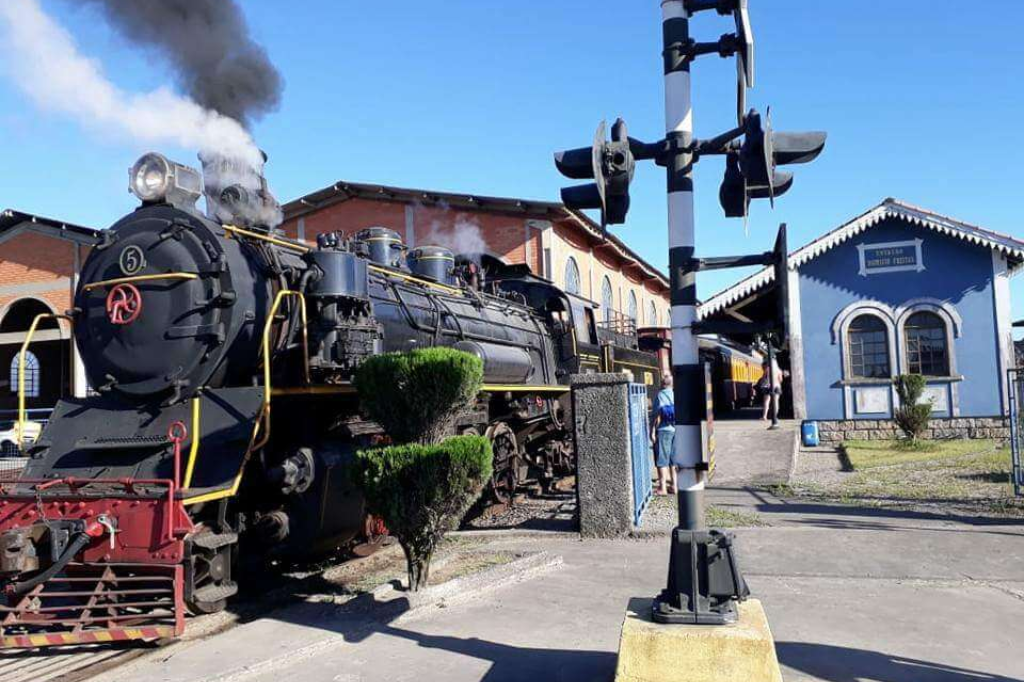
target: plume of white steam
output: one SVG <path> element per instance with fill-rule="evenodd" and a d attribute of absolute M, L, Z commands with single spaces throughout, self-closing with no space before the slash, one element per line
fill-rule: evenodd
<path fill-rule="evenodd" d="M 453 226 L 449 228 L 438 221 L 434 221 L 421 243 L 447 247 L 457 254 L 478 254 L 487 251 L 487 245 L 482 233 L 480 225 L 474 221 L 462 218 L 457 218 Z"/>
<path fill-rule="evenodd" d="M 200 106 L 193 101 L 163 88 L 144 94 L 132 94 L 119 89 L 105 77 L 99 64 L 79 53 L 71 36 L 45 13 L 37 0 L 0 0 L 0 29 L 5 45 L 3 67 L 9 76 L 42 107 L 70 115 L 87 125 L 96 125 L 139 142 L 154 145 L 173 144 L 227 157 L 253 169 L 262 169 L 262 155 L 248 132 L 236 121 Z"/>

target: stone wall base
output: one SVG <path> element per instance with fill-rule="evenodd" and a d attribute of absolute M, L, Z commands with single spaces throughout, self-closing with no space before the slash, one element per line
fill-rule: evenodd
<path fill-rule="evenodd" d="M 961 439 L 992 439 L 1005 442 L 1010 438 L 1010 418 L 998 417 L 975 418 L 933 418 L 922 438 L 934 440 Z M 825 443 L 836 443 L 848 440 L 890 440 L 902 437 L 902 433 L 893 419 L 883 420 L 830 420 L 818 421 L 820 442 Z"/>

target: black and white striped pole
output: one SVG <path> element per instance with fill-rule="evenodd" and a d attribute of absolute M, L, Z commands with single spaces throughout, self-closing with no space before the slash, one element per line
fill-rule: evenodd
<path fill-rule="evenodd" d="M 667 160 L 668 220 L 673 380 L 676 418 L 674 463 L 679 467 L 678 482 L 679 527 L 689 530 L 705 529 L 703 453 L 701 425 L 705 400 L 703 374 L 700 367 L 697 338 L 695 332 L 697 297 L 696 293 L 695 222 L 693 184 L 693 138 L 694 128 L 691 95 L 691 59 L 684 53 L 690 43 L 689 15 L 683 0 L 664 0 L 662 4 L 664 51 Z"/>
<path fill-rule="evenodd" d="M 696 44 L 690 37 L 690 13 L 702 9 L 727 9 L 725 2 L 694 3 L 683 0 L 662 0 L 666 127 L 665 145 L 660 160 L 667 168 L 669 261 L 671 292 L 672 355 L 676 420 L 674 462 L 678 467 L 678 527 L 673 530 L 667 585 L 653 603 L 652 618 L 660 623 L 723 624 L 737 620 L 736 600 L 749 594 L 733 553 L 731 536 L 706 528 L 704 498 L 706 469 L 703 448 L 702 427 L 706 406 L 704 376 L 700 363 L 697 336 L 697 311 L 696 276 L 701 264 L 695 256 L 695 225 L 693 168 L 699 145 L 695 140 L 691 88 L 691 63 L 699 53 L 735 51 L 735 42 L 724 36 L 720 43 Z"/>
<path fill-rule="evenodd" d="M 675 406 L 674 463 L 679 467 L 678 494 L 679 525 L 673 531 L 667 586 L 654 601 L 652 619 L 662 623 L 723 624 L 737 620 L 736 601 L 750 593 L 738 568 L 730 534 L 706 529 L 704 497 L 706 471 L 702 430 L 706 407 L 705 383 L 698 352 L 697 331 L 723 333 L 728 327 L 745 335 L 776 327 L 773 322 L 718 325 L 697 322 L 696 275 L 699 270 L 779 262 L 772 252 L 750 256 L 696 259 L 695 253 L 693 165 L 707 154 L 727 156 L 726 175 L 718 196 L 727 217 L 745 217 L 750 199 L 774 199 L 792 187 L 792 174 L 776 171 L 776 165 L 811 162 L 823 149 L 824 133 L 773 133 L 769 117 L 745 111 L 747 88 L 753 85 L 753 40 L 746 0 L 661 0 L 665 89 L 666 137 L 649 144 L 630 138 L 621 119 L 612 128 L 612 139 L 607 141 L 605 124 L 600 125 L 593 146 L 556 153 L 555 162 L 561 174 L 574 179 L 594 179 L 594 183 L 562 189 L 562 200 L 569 209 L 600 209 L 602 225 L 625 223 L 629 205 L 629 188 L 636 160 L 653 160 L 667 169 L 669 253 L 671 293 L 672 354 Z M 691 65 L 698 56 L 712 54 L 737 58 L 737 127 L 708 140 L 695 139 L 691 95 Z M 711 42 L 697 42 L 690 37 L 691 15 L 711 10 L 734 17 L 736 31 Z"/>

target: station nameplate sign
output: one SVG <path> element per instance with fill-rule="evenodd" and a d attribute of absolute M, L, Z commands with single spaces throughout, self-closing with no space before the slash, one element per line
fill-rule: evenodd
<path fill-rule="evenodd" d="M 908 241 L 865 244 L 857 245 L 860 264 L 859 274 L 864 277 L 875 274 L 907 271 L 921 272 L 925 269 L 922 254 L 922 239 L 917 239 Z"/>

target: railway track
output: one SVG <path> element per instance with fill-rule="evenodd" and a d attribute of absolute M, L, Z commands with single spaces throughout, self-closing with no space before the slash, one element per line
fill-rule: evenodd
<path fill-rule="evenodd" d="M 80 682 L 98 674 L 127 663 L 153 650 L 152 646 L 83 645 L 67 648 L 21 650 L 0 653 L 0 682 Z"/>
<path fill-rule="evenodd" d="M 26 649 L 0 650 L 0 682 L 83 682 L 154 652 L 182 647 L 229 629 L 238 623 L 256 618 L 275 609 L 307 598 L 322 586 L 321 581 L 328 576 L 338 580 L 340 585 L 355 583 L 378 570 L 388 561 L 393 561 L 402 554 L 396 546 L 366 557 L 353 558 L 339 563 L 325 563 L 316 567 L 278 573 L 268 572 L 265 576 L 258 578 L 242 592 L 242 599 L 232 603 L 227 611 L 188 618 L 185 635 L 164 648 L 152 643 L 135 642 Z"/>
<path fill-rule="evenodd" d="M 183 646 L 229 629 L 237 623 L 246 621 L 308 596 L 321 579 L 328 577 L 336 580 L 344 573 L 342 583 L 353 584 L 379 570 L 390 554 L 400 554 L 396 545 L 389 551 L 380 551 L 368 557 L 355 558 L 339 563 L 324 564 L 316 568 L 267 575 L 242 593 L 243 598 L 233 603 L 229 611 L 189 618 L 185 636 L 165 649 Z M 101 644 L 51 648 L 0 651 L 0 682 L 83 682 L 162 649 L 156 645 L 137 642 L 118 644 Z M 525 494 L 513 505 L 492 505 L 478 525 L 472 522 L 466 524 L 468 528 L 516 527 L 522 525 L 547 528 L 552 525 L 572 525 L 575 512 L 575 497 L 570 492 L 561 489 L 552 494 Z M 572 478 L 561 480 L 558 488 L 571 487 Z"/>

